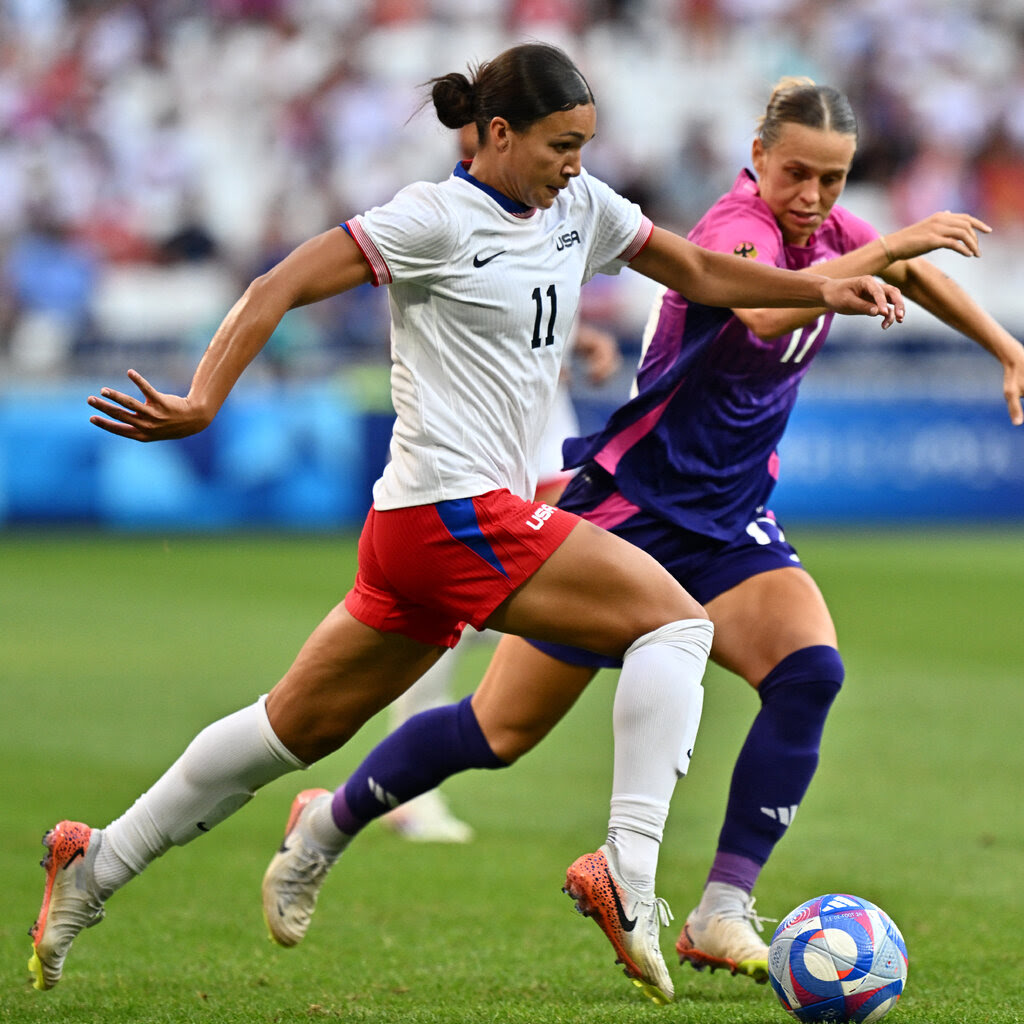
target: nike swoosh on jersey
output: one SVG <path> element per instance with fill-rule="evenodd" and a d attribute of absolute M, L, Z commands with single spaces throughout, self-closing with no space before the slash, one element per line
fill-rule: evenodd
<path fill-rule="evenodd" d="M 473 261 L 473 265 L 476 269 L 482 267 L 506 252 L 508 250 L 503 250 L 482 259 L 479 255 L 474 256 Z"/>

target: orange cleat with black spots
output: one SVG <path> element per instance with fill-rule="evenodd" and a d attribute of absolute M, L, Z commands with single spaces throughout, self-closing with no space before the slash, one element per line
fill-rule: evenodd
<path fill-rule="evenodd" d="M 34 976 L 34 987 L 39 990 L 51 989 L 60 981 L 64 962 L 73 941 L 80 931 L 99 923 L 104 915 L 103 901 L 97 893 L 93 877 L 93 865 L 102 841 L 102 833 L 80 822 L 62 821 L 44 835 L 43 842 L 48 852 L 41 865 L 47 871 L 44 894 L 38 917 L 28 933 L 33 941 L 33 953 L 27 965 Z"/>
<path fill-rule="evenodd" d="M 671 921 L 672 915 L 665 901 L 651 894 L 641 894 L 630 889 L 619 877 L 613 848 L 606 844 L 597 851 L 580 857 L 568 868 L 564 890 L 575 902 L 577 911 L 584 916 L 593 918 L 612 944 L 617 954 L 616 963 L 623 964 L 624 972 L 643 993 L 657 1005 L 665 1005 L 673 1000 L 675 991 L 659 946 L 659 928 Z"/>

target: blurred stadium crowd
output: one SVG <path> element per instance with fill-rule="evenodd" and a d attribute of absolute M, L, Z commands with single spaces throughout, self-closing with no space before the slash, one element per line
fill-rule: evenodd
<path fill-rule="evenodd" d="M 941 209 L 972 210 L 997 228 L 983 259 L 956 276 L 1014 331 L 1024 329 L 1024 284 L 1015 254 L 1024 237 L 1024 12 L 1019 0 L 901 0 L 897 10 L 885 0 L 138 0 L 1 0 L 0 5 L 0 378 L 62 378 L 113 365 L 145 355 L 144 372 L 189 373 L 214 326 L 246 283 L 300 241 L 388 197 L 409 180 L 445 177 L 456 158 L 454 140 L 428 110 L 419 112 L 425 80 L 495 54 L 513 42 L 533 37 L 563 44 L 585 69 L 599 103 L 599 133 L 584 157 L 587 167 L 639 202 L 659 222 L 686 231 L 746 162 L 755 125 L 772 84 L 783 74 L 806 74 L 847 91 L 860 118 L 861 142 L 846 203 L 885 229 Z M 386 359 L 386 305 L 376 290 L 363 290 L 288 316 L 268 349 L 262 372 L 320 373 L 330 363 Z M 617 280 L 587 287 L 587 315 L 624 336 L 635 333 L 647 300 Z"/>

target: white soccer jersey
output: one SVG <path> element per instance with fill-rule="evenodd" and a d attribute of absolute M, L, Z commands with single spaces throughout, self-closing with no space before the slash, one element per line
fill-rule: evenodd
<path fill-rule="evenodd" d="M 615 274 L 644 246 L 653 228 L 640 209 L 585 172 L 570 181 L 550 209 L 529 210 L 469 176 L 461 164 L 446 182 L 411 184 L 389 202 L 349 221 L 346 226 L 371 265 L 376 283 L 390 285 L 392 394 L 396 415 L 388 465 L 372 491 L 376 507 L 383 510 L 472 496 L 503 487 L 524 498 L 532 497 L 536 483 L 536 455 L 556 387 L 582 284 L 597 272 Z"/>

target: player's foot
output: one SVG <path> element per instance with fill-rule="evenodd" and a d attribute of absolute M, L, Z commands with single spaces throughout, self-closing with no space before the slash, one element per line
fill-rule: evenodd
<path fill-rule="evenodd" d="M 39 990 L 51 989 L 60 981 L 64 962 L 73 941 L 80 931 L 98 923 L 104 916 L 103 902 L 95 886 L 93 866 L 102 841 L 102 832 L 80 822 L 62 821 L 45 834 L 42 841 L 48 852 L 41 865 L 47 871 L 44 894 L 38 917 L 28 933 L 33 941 L 33 953 L 27 965 L 34 976 L 34 987 Z"/>
<path fill-rule="evenodd" d="M 382 817 L 382 823 L 404 838 L 413 841 L 447 843 L 468 843 L 473 839 L 474 833 L 472 827 L 454 816 L 441 792 L 437 790 L 431 790 L 402 804 Z"/>
<path fill-rule="evenodd" d="M 659 926 L 668 924 L 672 918 L 667 902 L 651 893 L 643 894 L 633 891 L 619 878 L 613 850 L 605 844 L 598 851 L 578 858 L 569 868 L 563 890 L 575 900 L 577 910 L 585 916 L 593 918 L 611 942 L 617 954 L 616 962 L 623 965 L 625 974 L 656 1004 L 665 1005 L 674 999 L 674 988 L 659 946 Z"/>
<path fill-rule="evenodd" d="M 764 928 L 764 922 L 769 919 L 758 916 L 754 910 L 754 897 L 747 896 L 738 907 L 714 908 L 704 914 L 699 906 L 689 915 L 675 946 L 681 963 L 688 962 L 697 970 L 726 968 L 734 975 L 743 974 L 762 984 L 768 980 L 768 947 L 759 934 Z"/>
<path fill-rule="evenodd" d="M 331 799 L 332 795 L 327 789 L 311 789 L 300 792 L 293 800 L 282 843 L 267 869 L 262 884 L 262 899 L 265 920 L 272 940 L 285 947 L 297 945 L 306 935 L 323 881 L 340 853 L 325 850 L 310 838 L 304 824 L 311 806 Z"/>

